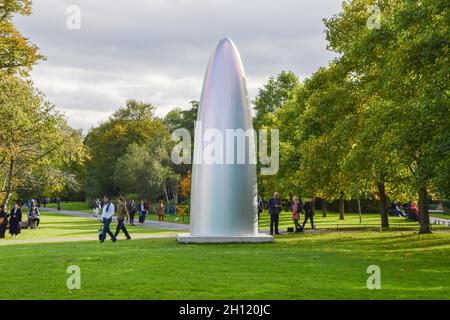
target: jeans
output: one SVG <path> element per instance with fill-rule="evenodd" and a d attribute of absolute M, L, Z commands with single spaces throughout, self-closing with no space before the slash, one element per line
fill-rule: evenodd
<path fill-rule="evenodd" d="M 124 219 L 118 219 L 118 223 L 115 234 L 114 236 L 117 237 L 117 236 L 120 232 L 122 230 L 127 238 L 130 238 L 130 236 L 126 228 L 124 223 Z"/>
<path fill-rule="evenodd" d="M 275 226 L 275 233 L 278 234 L 279 232 L 278 228 L 279 220 L 279 214 L 272 214 L 270 217 L 270 234 L 273 234 L 274 228 Z"/>
<path fill-rule="evenodd" d="M 139 215 L 139 223 L 142 223 L 142 225 L 145 221 L 146 212 L 145 211 L 141 211 Z"/>
<path fill-rule="evenodd" d="M 103 221 L 103 228 L 102 235 L 100 241 L 103 242 L 106 238 L 106 234 L 107 234 L 112 238 L 110 239 L 115 240 L 115 236 L 114 235 L 111 231 L 110 229 L 110 225 L 112 221 L 112 218 L 106 219 L 107 218 L 103 218 L 102 223 Z"/>
<path fill-rule="evenodd" d="M 130 215 L 129 221 L 132 226 L 134 223 L 135 212 L 129 212 L 129 217 Z"/>

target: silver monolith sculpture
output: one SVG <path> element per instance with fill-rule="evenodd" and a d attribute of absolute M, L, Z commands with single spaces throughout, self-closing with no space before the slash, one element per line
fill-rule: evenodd
<path fill-rule="evenodd" d="M 252 122 L 244 72 L 239 53 L 233 42 L 228 38 L 223 38 L 218 44 L 210 59 L 205 76 L 196 125 L 194 147 L 194 158 L 191 188 L 191 233 L 186 235 L 179 234 L 178 241 L 186 243 L 260 242 L 268 242 L 273 241 L 272 237 L 265 234 L 258 234 L 256 164 L 255 137 L 253 133 Z M 213 152 L 208 154 L 207 150 L 211 151 L 211 142 L 216 146 Z"/>

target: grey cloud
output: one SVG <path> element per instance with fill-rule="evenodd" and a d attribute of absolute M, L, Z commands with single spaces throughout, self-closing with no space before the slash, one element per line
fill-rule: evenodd
<path fill-rule="evenodd" d="M 325 64 L 335 56 L 327 51 L 322 18 L 329 17 L 340 9 L 340 1 L 325 0 L 311 1 L 287 0 L 202 0 L 130 0 L 126 2 L 106 0 L 34 0 L 34 15 L 27 17 L 17 17 L 16 22 L 20 30 L 39 46 L 48 59 L 35 68 L 32 75 L 36 83 L 59 108 L 66 110 L 72 125 L 86 129 L 95 122 L 92 117 L 103 117 L 110 114 L 128 98 L 135 98 L 153 103 L 158 106 L 158 114 L 163 115 L 174 106 L 187 107 L 190 100 L 199 98 L 203 76 L 208 60 L 216 42 L 224 36 L 230 36 L 236 43 L 241 53 L 248 80 L 250 95 L 255 96 L 258 87 L 270 76 L 284 70 L 292 70 L 302 77 L 308 76 L 320 66 Z M 72 4 L 80 5 L 82 15 L 82 28 L 78 32 L 66 29 L 66 7 Z M 99 113 L 84 121 L 81 116 L 75 120 L 70 117 L 75 114 L 74 110 L 85 112 L 95 110 Z"/>

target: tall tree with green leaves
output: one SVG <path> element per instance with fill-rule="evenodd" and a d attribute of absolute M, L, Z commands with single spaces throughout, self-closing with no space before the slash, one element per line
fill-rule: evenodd
<path fill-rule="evenodd" d="M 69 127 L 65 119 L 45 98 L 41 93 L 34 88 L 32 82 L 14 75 L 9 75 L 4 72 L 0 78 L 0 118 L 8 122 L 0 127 L 0 196 L 3 204 L 7 204 L 13 194 L 26 193 L 47 186 L 55 189 L 62 188 L 70 183 L 74 183 L 74 173 L 66 168 L 69 163 L 82 163 L 85 157 L 81 133 Z"/>
<path fill-rule="evenodd" d="M 31 0 L 0 0 L 0 70 L 9 73 L 18 73 L 27 74 L 32 67 L 39 60 L 45 59 L 45 57 L 39 53 L 39 50 L 37 46 L 29 42 L 29 40 L 19 33 L 19 31 L 13 26 L 13 17 L 16 15 L 31 15 Z"/>

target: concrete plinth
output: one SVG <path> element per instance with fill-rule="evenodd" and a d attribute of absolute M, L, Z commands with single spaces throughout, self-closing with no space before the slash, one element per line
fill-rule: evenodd
<path fill-rule="evenodd" d="M 193 236 L 189 234 L 179 234 L 177 240 L 178 242 L 183 243 L 269 243 L 274 241 L 273 237 L 266 234 L 261 233 L 254 236 L 226 236 L 220 237 L 222 236 Z"/>

